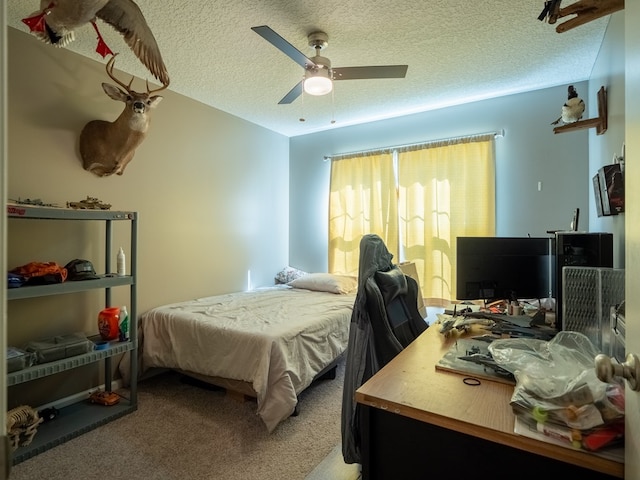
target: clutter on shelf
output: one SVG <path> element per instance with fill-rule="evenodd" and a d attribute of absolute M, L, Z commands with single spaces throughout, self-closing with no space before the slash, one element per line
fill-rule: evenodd
<path fill-rule="evenodd" d="M 7 412 L 7 423 L 6 430 L 11 442 L 12 448 L 14 452 L 19 446 L 27 446 L 32 442 L 33 438 L 37 432 L 38 425 L 44 421 L 39 415 L 38 412 L 28 405 L 22 405 Z"/>

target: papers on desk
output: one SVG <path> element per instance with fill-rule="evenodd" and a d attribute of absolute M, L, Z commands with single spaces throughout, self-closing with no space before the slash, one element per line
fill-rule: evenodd
<path fill-rule="evenodd" d="M 436 370 L 446 371 L 464 375 L 511 385 L 515 385 L 515 379 L 511 374 L 500 369 L 492 368 L 490 361 L 483 361 L 482 358 L 490 357 L 488 350 L 489 343 L 483 340 L 472 338 L 458 338 L 451 346 L 447 352 L 438 362 L 435 366 Z M 480 358 L 476 361 L 466 360 L 461 357 L 471 358 L 476 356 Z"/>
<path fill-rule="evenodd" d="M 559 439 L 545 434 L 538 431 L 536 422 L 528 419 L 520 415 L 516 414 L 514 433 L 527 437 L 573 450 L 577 450 L 597 456 L 620 463 L 624 463 L 624 445 L 620 445 L 612 447 L 603 448 L 595 452 L 588 451 L 580 448 L 575 448 L 568 441 Z"/>

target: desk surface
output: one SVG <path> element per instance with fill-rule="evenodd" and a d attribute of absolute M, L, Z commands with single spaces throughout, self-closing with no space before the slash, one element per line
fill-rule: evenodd
<path fill-rule="evenodd" d="M 622 478 L 624 474 L 624 464 L 587 453 L 518 435 L 514 433 L 515 418 L 510 404 L 514 386 L 483 379 L 479 386 L 469 386 L 462 382 L 464 375 L 435 369 L 435 365 L 451 346 L 457 336 L 446 338 L 439 333 L 439 324 L 431 327 L 356 391 L 356 402 L 462 433 L 481 438 Z"/>

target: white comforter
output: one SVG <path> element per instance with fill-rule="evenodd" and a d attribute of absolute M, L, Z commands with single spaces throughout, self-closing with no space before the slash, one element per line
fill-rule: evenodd
<path fill-rule="evenodd" d="M 284 419 L 292 414 L 297 402 L 297 395 L 310 384 L 314 376 L 346 350 L 349 333 L 349 327 L 355 296 L 311 291 L 283 286 L 209 297 L 157 307 L 145 313 L 140 319 L 143 342 L 142 351 L 142 370 L 152 367 L 174 368 L 211 376 L 216 376 L 250 382 L 257 394 L 257 412 L 270 432 Z"/>

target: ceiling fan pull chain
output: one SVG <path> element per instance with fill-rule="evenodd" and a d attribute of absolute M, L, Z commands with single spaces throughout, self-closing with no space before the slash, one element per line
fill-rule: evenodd
<path fill-rule="evenodd" d="M 331 124 L 335 124 L 335 90 L 332 90 L 331 94 L 332 98 L 332 113 Z"/>
<path fill-rule="evenodd" d="M 305 122 L 306 120 L 304 116 L 304 105 L 305 107 L 304 98 L 304 89 L 302 89 L 301 96 L 301 108 L 302 114 L 300 118 L 299 119 L 300 122 Z"/>

